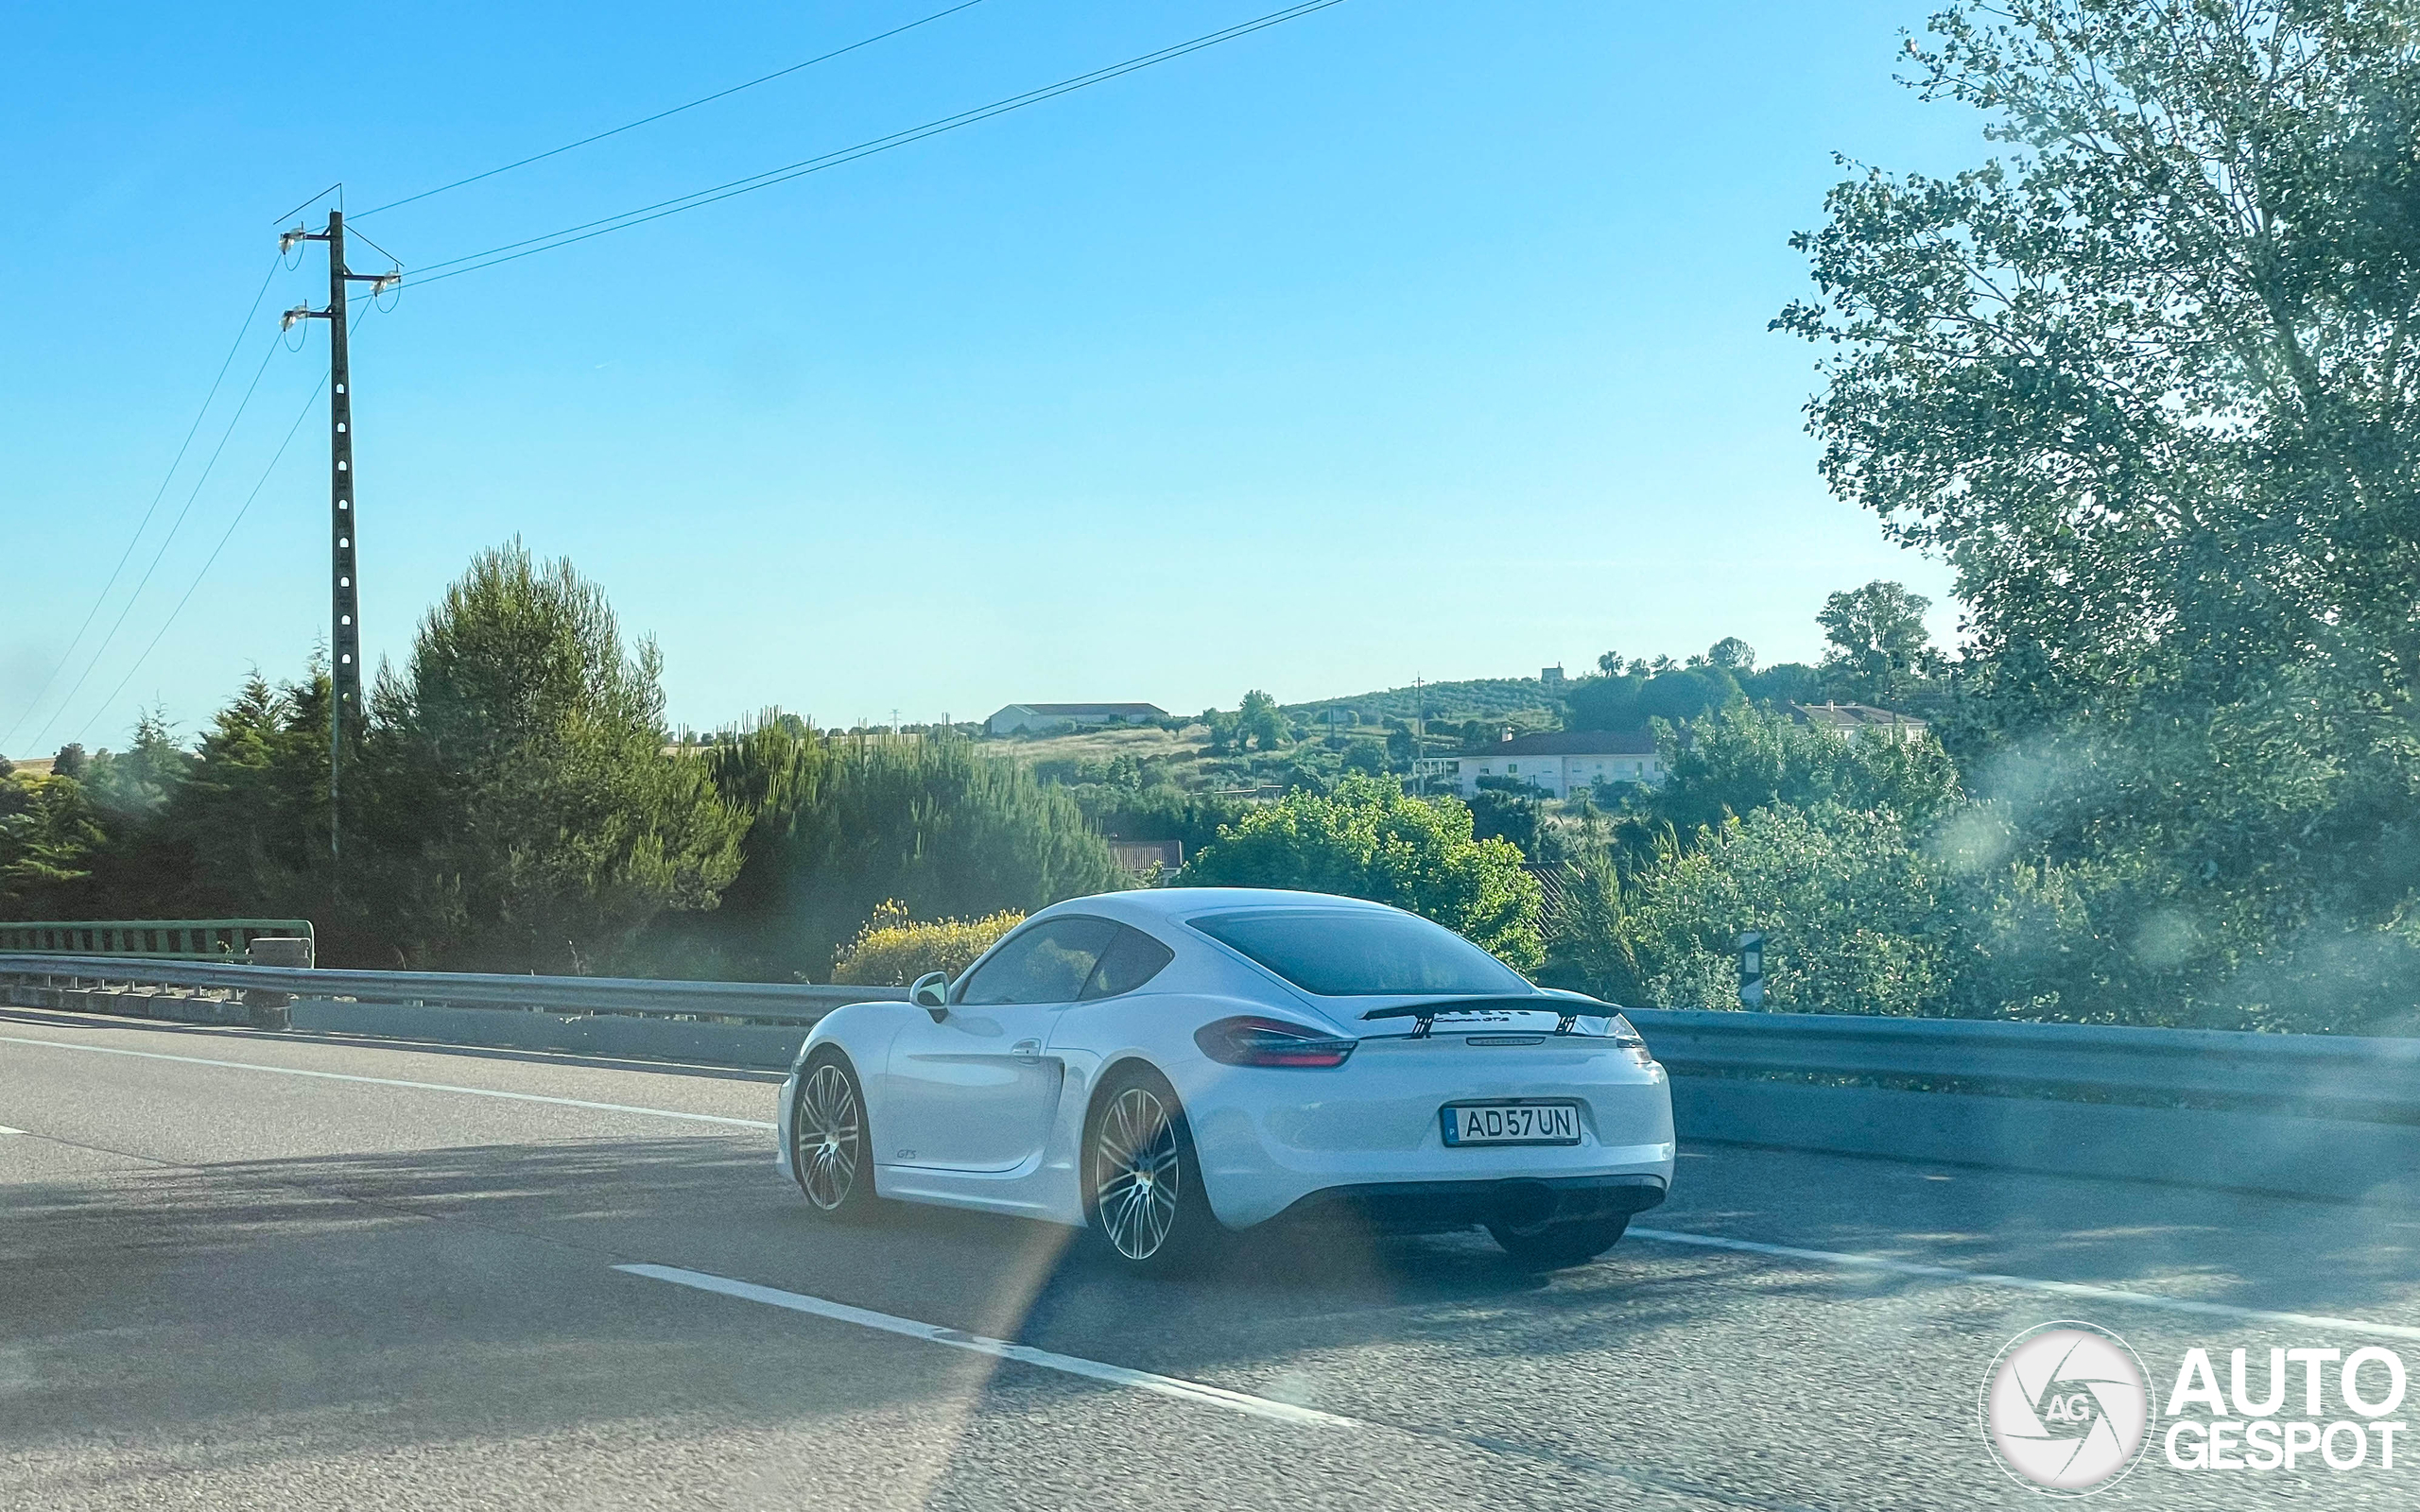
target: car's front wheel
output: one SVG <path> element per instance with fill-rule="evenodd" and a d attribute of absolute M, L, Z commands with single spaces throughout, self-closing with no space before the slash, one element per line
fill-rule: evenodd
<path fill-rule="evenodd" d="M 871 1146 L 860 1087 L 845 1057 L 828 1051 L 813 1058 L 801 1078 L 792 1113 L 793 1143 L 791 1152 L 794 1174 L 813 1211 L 828 1219 L 854 1220 L 868 1216 L 875 1201 L 870 1157 Z"/>
<path fill-rule="evenodd" d="M 1609 1218 L 1582 1220 L 1518 1228 L 1503 1224 L 1488 1224 L 1489 1231 L 1502 1248 L 1519 1264 L 1537 1269 L 1557 1269 L 1582 1264 L 1604 1253 L 1624 1236 L 1628 1220 L 1625 1215 Z"/>
<path fill-rule="evenodd" d="M 1173 1090 L 1159 1074 L 1138 1065 L 1115 1070 L 1099 1092 L 1086 1125 L 1083 1155 L 1087 1242 L 1098 1258 L 1123 1270 L 1173 1273 L 1196 1265 L 1213 1254 L 1225 1233 L 1205 1199 L 1190 1130 Z"/>

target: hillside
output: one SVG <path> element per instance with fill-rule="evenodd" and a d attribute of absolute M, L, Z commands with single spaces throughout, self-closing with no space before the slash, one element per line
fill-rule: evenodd
<path fill-rule="evenodd" d="M 1340 720 L 1347 710 L 1357 714 L 1362 725 L 1378 724 L 1389 718 L 1410 720 L 1425 703 L 1427 719 L 1447 722 L 1530 714 L 1540 723 L 1558 701 L 1535 678 L 1506 678 L 1434 682 L 1416 689 L 1409 686 L 1283 706 L 1286 713 L 1294 720 L 1314 725 L 1325 725 L 1329 711 L 1334 710 Z"/>
<path fill-rule="evenodd" d="M 1170 774 L 1181 782 L 1203 754 L 1209 729 L 1197 723 L 1174 733 L 1155 727 L 1108 727 L 1049 736 L 1022 736 L 986 741 L 986 752 L 1032 765 L 1046 764 L 1069 769 L 1080 765 L 1104 765 L 1121 755 L 1142 761 L 1165 763 L 1176 769 Z"/>

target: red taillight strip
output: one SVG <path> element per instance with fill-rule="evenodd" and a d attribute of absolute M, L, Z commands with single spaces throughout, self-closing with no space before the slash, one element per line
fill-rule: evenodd
<path fill-rule="evenodd" d="M 1357 1040 L 1332 1036 L 1306 1025 L 1260 1016 L 1236 1016 L 1215 1022 L 1196 1031 L 1194 1038 L 1199 1047 L 1212 1058 L 1225 1064 L 1264 1067 L 1326 1069 L 1342 1065 L 1357 1045 Z"/>

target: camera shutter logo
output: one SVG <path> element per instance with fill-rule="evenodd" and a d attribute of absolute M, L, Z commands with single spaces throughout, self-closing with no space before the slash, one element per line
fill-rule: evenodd
<path fill-rule="evenodd" d="M 2042 1325 L 2016 1337 L 2001 1351 L 1985 1379 L 1980 1413 L 1985 1438 L 2005 1469 L 2029 1486 L 2053 1495 L 2085 1496 L 2113 1484 L 2137 1461 L 2147 1440 L 2152 1400 L 2140 1360 L 2118 1335 L 2087 1323 L 2063 1321 Z"/>

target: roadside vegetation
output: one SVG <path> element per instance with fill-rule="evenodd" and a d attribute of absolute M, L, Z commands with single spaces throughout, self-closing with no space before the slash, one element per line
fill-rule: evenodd
<path fill-rule="evenodd" d="M 870 980 L 956 958 L 981 929 L 1063 898 L 1129 885 L 1106 840 L 1181 842 L 1191 883 L 1331 888 L 1400 903 L 1445 921 L 1542 979 L 1646 1005 L 1738 1006 L 1738 935 L 1764 935 L 1767 1009 L 2406 1033 L 2420 1028 L 2420 372 L 2409 338 L 2420 295 L 2420 43 L 2394 9 L 2017 1 L 1948 9 L 1910 48 L 1910 84 L 1934 103 L 1978 112 L 1996 157 L 1945 178 L 1848 166 L 1820 226 L 1796 238 L 1814 287 L 1772 322 L 1821 353 L 1808 418 L 1832 490 L 1954 567 L 1961 643 L 1934 645 L 1923 599 L 1888 581 L 1835 593 L 1821 609 L 1822 660 L 1767 665 L 1737 636 L 1685 657 L 1608 651 L 1572 676 L 1442 682 L 1286 706 L 1265 691 L 1165 724 L 984 740 L 978 728 L 829 731 L 774 711 L 705 737 L 666 730 L 655 649 L 625 639 L 597 588 L 514 545 L 483 555 L 424 622 L 406 667 L 382 673 L 348 774 L 341 868 L 327 834 L 326 679 L 251 679 L 191 743 L 147 717 L 121 751 L 61 750 L 46 771 L 0 771 L 0 909 L 17 917 L 309 915 L 337 959 L 370 964 L 821 978 L 836 966 Z M 1426 762 L 1558 729 L 1651 737 L 1668 778 L 1547 797 L 1502 778 L 1451 797 Z M 1806 710 L 1822 701 L 1867 705 L 1925 722 L 1921 731 L 1839 733 Z"/>
<path fill-rule="evenodd" d="M 954 977 L 971 966 L 984 951 L 1024 920 L 1024 913 L 1007 909 L 974 919 L 912 920 L 906 905 L 894 899 L 878 905 L 856 936 L 838 950 L 831 980 L 838 984 L 903 987 L 936 970 Z"/>

